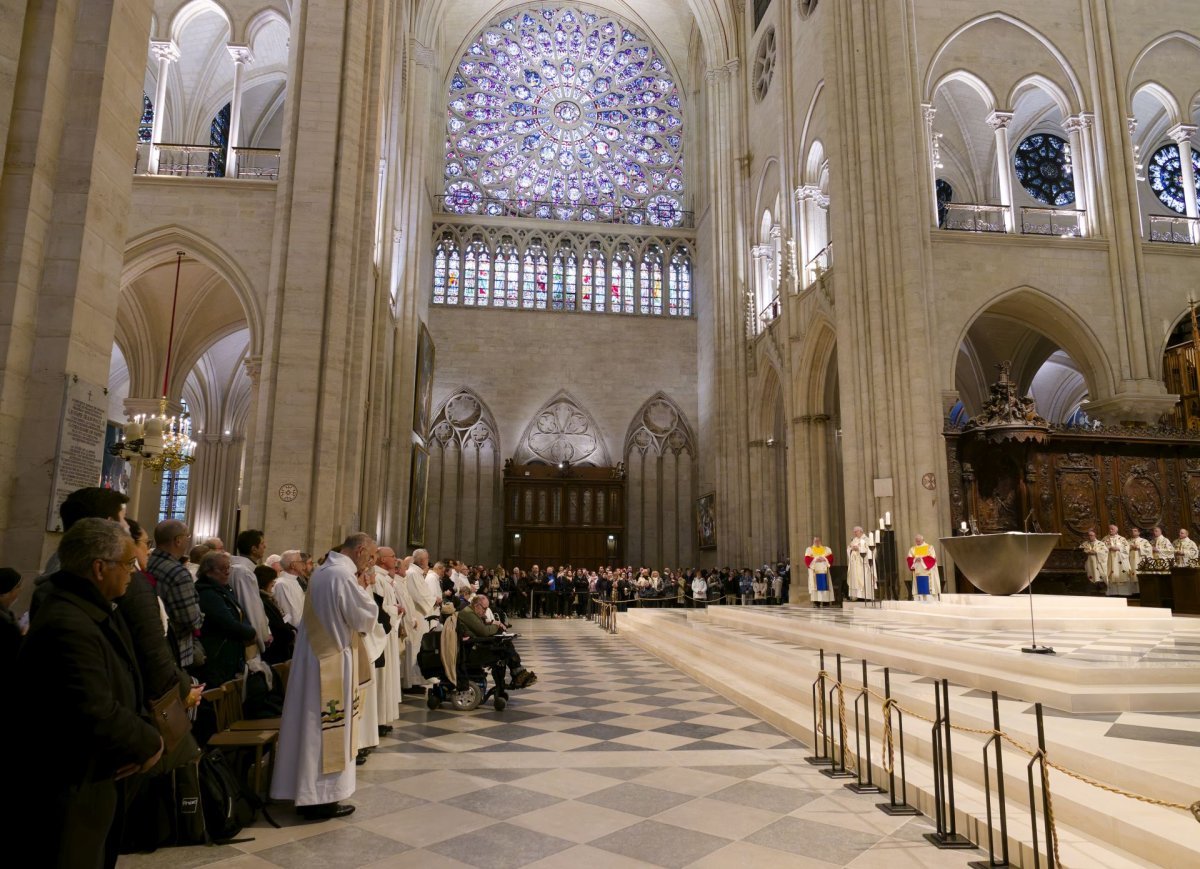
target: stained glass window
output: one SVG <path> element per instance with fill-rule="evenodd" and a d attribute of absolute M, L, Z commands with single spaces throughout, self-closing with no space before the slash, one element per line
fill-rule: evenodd
<path fill-rule="evenodd" d="M 545 247 L 540 241 L 534 240 L 527 247 L 523 260 L 521 307 L 528 309 L 546 310 L 547 305 L 549 274 L 549 264 Z"/>
<path fill-rule="evenodd" d="M 948 211 L 947 204 L 953 201 L 953 188 L 948 182 L 942 179 L 937 179 L 935 183 L 935 188 L 937 208 L 938 227 L 944 226 Z"/>
<path fill-rule="evenodd" d="M 226 165 L 229 132 L 231 119 L 231 105 L 227 102 L 213 118 L 210 125 L 210 144 L 215 150 L 210 152 L 208 162 L 208 174 L 212 177 L 224 177 Z"/>
<path fill-rule="evenodd" d="M 635 270 L 633 257 L 627 245 L 622 244 L 612 258 L 610 280 L 610 297 L 609 306 L 611 311 L 615 313 L 634 313 L 636 309 L 634 302 Z"/>
<path fill-rule="evenodd" d="M 661 315 L 663 299 L 663 262 L 661 250 L 655 245 L 650 245 L 646 250 L 642 260 L 640 272 L 640 288 L 639 309 L 641 314 L 650 314 Z"/>
<path fill-rule="evenodd" d="M 691 288 L 691 261 L 688 249 L 683 246 L 679 246 L 672 257 L 669 268 L 668 281 L 668 313 L 673 316 L 690 316 L 692 303 Z"/>
<path fill-rule="evenodd" d="M 557 250 L 553 261 L 551 305 L 553 310 L 575 310 L 577 271 L 576 255 L 567 242 L 561 242 Z"/>
<path fill-rule="evenodd" d="M 1150 159 L 1147 170 L 1147 180 L 1153 192 L 1164 205 L 1180 214 L 1186 214 L 1186 205 L 1182 180 L 1182 170 L 1180 150 L 1177 144 L 1169 144 L 1157 150 Z M 1193 148 L 1191 153 L 1193 169 L 1198 195 L 1200 197 L 1200 152 Z"/>
<path fill-rule="evenodd" d="M 1014 166 L 1018 180 L 1031 197 L 1039 201 L 1055 207 L 1070 206 L 1075 200 L 1069 144 L 1060 137 L 1050 134 L 1035 134 L 1026 138 L 1018 145 L 1014 159 Z"/>
<path fill-rule="evenodd" d="M 451 268 L 457 273 L 458 250 L 452 236 L 445 236 L 436 247 L 434 261 L 434 295 L 433 300 L 435 304 L 444 304 L 448 302 L 448 291 L 450 287 L 450 280 Z M 455 304 L 456 300 L 449 300 L 450 304 Z M 458 293 L 455 287 L 455 295 Z"/>
<path fill-rule="evenodd" d="M 633 27 L 606 13 L 566 6 L 505 13 L 492 21 L 467 48 L 453 74 L 449 91 L 445 148 L 444 203 L 450 212 L 677 226 L 683 221 L 683 129 L 680 92 L 664 59 Z"/>
<path fill-rule="evenodd" d="M 519 261 L 516 246 L 507 236 L 499 245 L 494 263 L 495 275 L 493 306 L 500 307 L 517 308 L 519 303 Z"/>
<path fill-rule="evenodd" d="M 603 250 L 598 243 L 594 243 L 589 246 L 583 263 L 581 279 L 581 310 L 600 312 L 605 311 L 607 277 L 606 258 Z"/>
<path fill-rule="evenodd" d="M 154 114 L 154 107 L 152 102 L 148 95 L 144 92 L 143 97 L 143 111 L 139 125 L 138 134 L 138 139 L 139 143 L 147 143 L 151 142 L 152 138 Z"/>
<path fill-rule="evenodd" d="M 164 470 L 159 495 L 158 521 L 169 519 L 185 520 L 186 516 L 190 466 L 186 465 L 177 470 Z M 186 415 L 189 411 L 188 405 L 185 400 L 182 404 L 182 413 Z"/>
<path fill-rule="evenodd" d="M 477 236 L 465 249 L 462 277 L 463 305 L 478 305 L 483 307 L 488 306 L 490 295 L 491 258 L 489 250 L 483 239 Z"/>

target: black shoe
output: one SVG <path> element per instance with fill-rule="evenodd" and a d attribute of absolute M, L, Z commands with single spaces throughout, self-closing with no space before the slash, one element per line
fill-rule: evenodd
<path fill-rule="evenodd" d="M 355 759 L 356 765 L 362 766 L 366 763 L 369 752 L 367 749 L 360 749 L 357 754 Z"/>
<path fill-rule="evenodd" d="M 380 737 L 386 736 L 392 732 L 394 728 L 390 725 L 378 725 L 378 732 Z"/>
<path fill-rule="evenodd" d="M 301 806 L 296 808 L 297 813 L 306 820 L 321 820 L 345 817 L 355 812 L 355 805 L 343 805 L 335 802 L 315 805 Z"/>

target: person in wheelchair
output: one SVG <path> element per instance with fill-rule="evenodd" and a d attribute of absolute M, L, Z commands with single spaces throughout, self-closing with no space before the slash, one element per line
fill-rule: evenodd
<path fill-rule="evenodd" d="M 508 631 L 507 625 L 498 620 L 489 625 L 484 620 L 490 604 L 486 595 L 478 594 L 469 603 L 458 610 L 458 625 L 466 635 L 475 640 L 481 641 L 472 651 L 474 655 L 491 657 L 504 663 L 511 673 L 511 688 L 530 688 L 537 680 L 536 674 L 524 667 L 510 637 L 497 636 Z"/>

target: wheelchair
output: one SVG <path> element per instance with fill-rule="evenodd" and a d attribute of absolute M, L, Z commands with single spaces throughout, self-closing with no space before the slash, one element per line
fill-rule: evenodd
<path fill-rule="evenodd" d="M 490 699 L 496 712 L 505 709 L 508 702 L 508 693 L 505 684 L 506 665 L 498 641 L 490 638 L 472 638 L 459 631 L 457 636 L 458 650 L 456 684 L 452 685 L 447 678 L 441 651 L 442 630 L 439 617 L 430 615 L 431 629 L 423 638 L 417 657 L 418 666 L 424 678 L 437 680 L 427 689 L 426 700 L 429 710 L 438 710 L 444 703 L 456 711 L 472 711 Z M 489 675 L 492 683 L 489 688 Z"/>

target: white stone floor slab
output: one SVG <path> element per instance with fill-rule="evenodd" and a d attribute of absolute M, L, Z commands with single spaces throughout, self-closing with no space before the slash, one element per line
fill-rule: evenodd
<path fill-rule="evenodd" d="M 429 712 L 419 698 L 406 698 L 393 733 L 358 771 L 357 811 L 347 819 L 305 824 L 286 805 L 271 808 L 281 830 L 259 821 L 233 844 L 212 848 L 178 848 L 121 858 L 122 868 L 219 867 L 223 869 L 457 867 L 705 867 L 964 867 L 983 852 L 938 852 L 921 837 L 933 827 L 928 818 L 890 818 L 874 808 L 879 797 L 854 795 L 804 762 L 807 748 L 639 649 L 585 621 L 518 621 L 518 649 L 541 679 L 532 689 L 516 693 L 503 713 L 485 707 L 471 713 Z"/>

